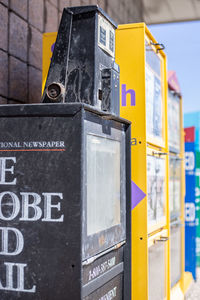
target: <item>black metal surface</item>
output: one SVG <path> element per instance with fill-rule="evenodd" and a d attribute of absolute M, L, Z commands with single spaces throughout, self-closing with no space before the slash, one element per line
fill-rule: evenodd
<path fill-rule="evenodd" d="M 151 42 L 151 45 L 157 46 L 161 46 L 160 47 L 156 49 L 157 54 L 159 51 L 166 49 L 165 48 L 164 44 L 160 43 L 155 43 Z"/>
<path fill-rule="evenodd" d="M 73 13 L 74 15 L 90 12 L 95 12 L 97 11 L 101 13 L 109 22 L 113 24 L 113 26 L 117 28 L 117 23 L 102 9 L 97 5 L 90 5 L 88 6 L 82 6 L 70 7 L 69 9 L 74 12 Z"/>
<path fill-rule="evenodd" d="M 20 247 L 20 240 L 24 242 L 18 254 L 11 255 L 5 252 L 7 248 L 0 244 L 0 298 L 4 300 L 50 300 L 83 299 L 82 292 L 82 284 L 87 281 L 89 269 L 82 266 L 82 217 L 83 185 L 84 181 L 83 174 L 84 119 L 109 127 L 117 128 L 125 131 L 126 139 L 126 197 L 128 197 L 126 210 L 127 220 L 126 236 L 127 240 L 124 246 L 124 276 L 118 276 L 86 298 L 94 300 L 108 294 L 116 293 L 115 299 L 121 299 L 130 300 L 130 280 L 131 276 L 130 269 L 130 257 L 131 253 L 130 244 L 130 158 L 130 123 L 121 119 L 93 109 L 83 104 L 42 104 L 38 105 L 30 105 L 0 106 L 0 113 L 0 203 L 1 239 L 4 228 L 13 228 L 8 234 L 8 251 L 13 252 Z M 2 176 L 2 161 L 4 157 L 11 158 L 7 162 L 5 180 Z M 116 258 L 116 267 L 123 260 L 120 253 L 120 259 Z M 109 268 L 102 274 L 110 278 L 106 273 L 113 270 Z M 112 259 L 112 254 L 107 254 L 108 259 Z M 51 204 L 47 194 L 52 196 Z M 97 262 L 106 263 L 100 258 Z M 123 277 L 128 279 L 122 283 Z M 16 231 L 19 239 L 17 244 Z M 19 270 L 24 271 L 20 275 Z M 12 207 L 15 202 L 15 209 Z"/>
<path fill-rule="evenodd" d="M 81 237 L 81 176 L 80 172 L 81 164 L 81 149 L 80 145 L 81 135 L 81 113 L 69 118 L 58 117 L 44 117 L 40 115 L 33 117 L 0 118 L 0 142 L 11 143 L 0 148 L 1 157 L 15 157 L 16 161 L 14 165 L 14 176 L 7 171 L 7 182 L 16 178 L 16 185 L 0 185 L 0 192 L 8 191 L 14 193 L 20 200 L 20 211 L 14 219 L 9 221 L 1 220 L 1 227 L 8 227 L 15 228 L 23 234 L 24 246 L 20 254 L 11 256 L 5 255 L 0 255 L 0 280 L 3 287 L 9 286 L 4 262 L 26 264 L 24 279 L 24 289 L 30 289 L 35 285 L 35 292 L 13 291 L 0 289 L 0 298 L 6 300 L 33 300 L 55 299 L 64 300 L 68 294 L 75 299 L 81 299 L 81 285 L 80 276 L 81 270 L 80 259 L 81 239 L 76 237 Z M 23 207 L 22 193 L 35 193 L 42 199 L 38 206 L 42 211 L 42 216 L 37 220 L 22 221 Z M 63 216 L 63 222 L 47 221 L 43 220 L 45 215 L 44 197 L 43 193 L 62 193 L 62 200 L 57 196 L 53 197 L 52 205 L 60 203 L 61 209 L 52 208 L 52 218 L 57 219 Z M 0 205 L 4 215 L 10 216 L 12 211 L 11 197 L 7 196 Z M 9 248 L 11 252 L 16 246 L 16 240 L 12 233 L 9 238 Z M 17 285 L 17 272 L 16 265 L 13 272 L 14 289 Z M 34 218 L 34 209 L 29 209 L 30 218 Z M 30 203 L 33 203 L 33 196 L 30 196 Z M 73 287 L 76 281 L 76 288 Z"/>
<path fill-rule="evenodd" d="M 52 103 L 47 104 L 45 103 L 41 103 L 40 105 L 36 104 L 14 105 L 2 105 L 0 111 L 0 117 L 6 117 L 33 116 L 41 116 L 39 115 L 46 116 L 65 116 L 74 115 L 83 109 L 86 113 L 92 112 L 94 114 L 90 114 L 90 116 L 94 121 L 96 117 L 96 116 L 100 116 L 105 120 L 105 124 L 106 126 L 106 121 L 113 120 L 117 121 L 119 123 L 127 124 L 128 127 L 131 123 L 131 122 L 125 119 L 120 117 L 101 110 L 83 103 L 71 103 L 67 104 L 61 103 L 59 105 Z"/>
<path fill-rule="evenodd" d="M 42 100 L 44 103 L 61 102 L 73 103 L 78 102 L 86 103 L 114 114 L 119 115 L 119 75 L 115 67 L 114 58 L 104 51 L 98 44 L 98 15 L 102 15 L 110 24 L 112 28 L 116 28 L 116 24 L 97 6 L 88 6 L 84 7 L 73 7 L 64 9 L 53 54 Z M 108 97 L 107 100 L 101 103 L 102 79 L 102 73 L 104 69 L 108 69 L 112 70 L 112 80 L 110 82 L 110 88 L 113 97 Z M 52 83 L 60 85 L 62 91 L 59 95 L 59 97 L 53 98 L 48 94 L 48 88 Z M 113 44 L 115 41 L 113 38 Z"/>
<path fill-rule="evenodd" d="M 123 296 L 123 276 L 121 275 L 119 275 L 117 276 L 106 284 L 101 287 L 94 292 L 84 298 L 84 300 L 91 300 L 108 299 L 113 299 L 120 300 L 124 299 Z M 130 298 L 126 298 L 128 299 L 130 300 Z"/>
<path fill-rule="evenodd" d="M 65 90 L 66 82 L 66 71 L 68 68 L 69 52 L 71 39 L 72 21 L 72 14 L 69 10 L 64 9 L 58 32 L 58 34 L 55 45 L 53 55 L 51 61 L 45 88 L 45 91 L 43 95 L 43 102 L 51 102 L 46 95 L 48 86 L 53 83 L 55 83 L 60 84 Z M 64 102 L 63 95 L 61 95 L 61 96 L 58 100 L 58 102 Z"/>
<path fill-rule="evenodd" d="M 105 284 L 124 271 L 124 267 L 123 262 L 115 266 L 104 274 L 84 286 L 83 285 L 82 293 L 83 297 L 87 296 L 87 295 L 91 294 L 100 288 Z M 121 289 L 121 293 L 122 295 L 122 291 Z"/>
<path fill-rule="evenodd" d="M 106 273 L 108 271 L 112 269 L 117 265 L 122 262 L 124 257 L 123 254 L 123 247 L 121 247 L 121 248 L 115 251 L 112 251 L 107 254 L 103 256 L 102 256 L 96 260 L 94 262 L 83 267 L 83 283 L 84 285 L 98 278 L 102 275 Z"/>
<path fill-rule="evenodd" d="M 120 103 L 119 96 L 119 68 L 116 64 L 115 68 L 109 69 L 103 69 L 102 72 L 102 106 L 101 106 L 103 111 L 111 111 L 117 115 L 119 115 L 119 101 Z"/>
<path fill-rule="evenodd" d="M 123 278 L 123 287 L 124 299 L 131 299 L 131 276 L 132 272 L 131 267 L 132 265 L 131 260 L 132 262 L 131 251 L 131 231 L 135 229 L 133 227 L 132 229 L 131 214 L 131 200 L 130 202 L 131 196 L 131 186 L 128 178 L 130 178 L 131 170 L 131 150 L 130 146 L 131 136 L 131 127 L 129 126 L 126 131 L 126 243 L 124 246 L 124 270 L 125 270 Z"/>

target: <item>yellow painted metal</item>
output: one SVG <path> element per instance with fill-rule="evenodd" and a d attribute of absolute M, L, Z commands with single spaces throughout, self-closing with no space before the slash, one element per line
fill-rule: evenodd
<path fill-rule="evenodd" d="M 145 26 L 139 23 L 137 27 L 129 25 L 121 25 L 116 33 L 116 61 L 120 66 L 120 89 L 122 84 L 126 84 L 127 89 L 134 89 L 136 93 L 136 100 L 137 110 L 130 105 L 129 99 L 127 99 L 127 106 L 125 107 L 120 106 L 120 115 L 132 121 L 132 138 L 137 139 L 137 145 L 131 147 L 132 167 L 131 174 L 132 180 L 133 180 L 146 195 L 147 191 L 147 179 L 146 150 L 146 119 L 144 116 L 146 115 L 145 98 L 145 80 L 140 79 L 145 77 L 145 45 L 144 41 L 145 33 Z M 132 211 L 132 292 L 132 300 L 137 299 L 143 300 L 148 299 L 148 288 L 147 284 L 148 278 L 148 247 L 147 224 L 147 198 L 145 197 Z M 140 70 L 140 76 L 138 76 L 138 70 Z M 132 29 L 137 28 L 137 30 Z"/>
<path fill-rule="evenodd" d="M 184 153 L 184 137 L 183 118 L 183 112 L 182 103 L 182 99 L 180 96 L 180 115 L 181 113 L 180 120 L 181 140 L 180 154 L 179 156 L 181 160 L 182 158 L 181 167 L 181 192 L 181 217 L 182 229 L 181 233 L 182 241 L 181 253 L 182 257 L 181 256 L 182 268 L 182 272 L 180 282 L 179 280 L 180 287 L 184 295 L 185 289 L 185 283 L 187 286 L 188 281 L 184 279 L 187 278 L 187 274 L 185 277 L 185 271 L 184 273 L 185 267 L 185 221 L 185 205 L 184 207 L 185 201 L 185 172 Z M 188 278 L 190 277 L 189 275 Z"/>
<path fill-rule="evenodd" d="M 183 226 L 182 227 L 182 260 L 181 258 L 182 264 L 182 274 L 180 282 L 181 291 L 182 290 L 184 294 L 185 292 L 185 279 L 184 281 L 185 275 L 184 276 L 185 266 L 185 163 L 184 159 L 185 147 L 185 136 L 183 124 L 183 105 L 182 96 L 180 99 L 180 110 L 181 116 L 180 120 L 181 124 L 180 128 L 181 130 L 181 146 L 180 151 L 181 149 L 180 156 L 181 160 L 182 158 L 181 166 L 182 170 L 181 187 L 181 200 L 182 198 L 181 205 L 181 221 Z"/>
<path fill-rule="evenodd" d="M 145 78 L 146 56 L 145 41 L 156 44 L 157 42 L 143 22 L 135 24 L 119 25 L 116 34 L 116 61 L 120 66 L 120 86 L 126 83 L 126 90 L 131 89 L 135 90 L 136 100 L 135 106 L 131 106 L 130 100 L 127 94 L 127 101 L 126 106 L 120 105 L 120 115 L 132 122 L 132 137 L 135 142 L 131 149 L 132 161 L 132 180 L 136 184 L 147 194 L 147 153 L 158 152 L 168 154 L 168 143 L 167 106 L 167 89 L 166 66 L 166 55 L 162 50 L 157 53 L 158 46 L 151 46 L 160 59 L 161 63 L 162 97 L 163 112 L 162 119 L 162 139 L 159 140 L 147 135 L 146 128 L 146 93 Z M 132 210 L 132 300 L 148 300 L 148 247 L 152 246 L 152 241 L 163 232 L 169 237 L 170 231 L 169 199 L 168 195 L 169 177 L 168 165 L 170 160 L 166 154 L 166 176 L 165 213 L 166 211 L 165 219 L 152 227 L 148 226 L 147 217 L 147 196 Z M 165 264 L 166 274 L 166 291 L 167 299 L 170 300 L 170 240 L 166 242 Z"/>
<path fill-rule="evenodd" d="M 180 152 L 178 155 L 179 159 L 181 159 L 181 209 L 180 214 L 181 212 L 180 218 L 182 226 L 181 229 L 181 278 L 177 284 L 171 289 L 171 295 L 172 300 L 178 300 L 180 299 L 176 296 L 176 292 L 177 287 L 181 289 L 182 293 L 184 294 L 187 289 L 189 284 L 193 281 L 190 280 L 191 277 L 188 273 L 190 272 L 184 273 L 185 267 L 185 172 L 184 151 L 184 143 L 185 135 L 183 125 L 183 103 L 181 95 L 180 97 L 180 133 L 181 137 L 180 142 Z M 173 155 L 172 152 L 171 155 Z"/>
<path fill-rule="evenodd" d="M 46 79 L 47 77 L 50 64 L 52 55 L 53 45 L 54 44 L 56 40 L 57 34 L 56 32 L 51 32 L 53 33 L 44 33 L 43 36 L 43 52 L 42 69 L 42 92 L 43 92 L 45 85 Z"/>
<path fill-rule="evenodd" d="M 166 196 L 167 197 L 166 202 L 167 210 L 166 214 L 167 222 L 168 236 L 169 238 L 166 249 L 167 249 L 166 254 L 166 267 L 167 265 L 166 272 L 166 281 L 167 295 L 167 299 L 170 300 L 171 298 L 171 278 L 170 273 L 171 275 L 170 255 L 170 209 L 169 190 L 169 154 L 168 135 L 168 91 L 167 72 L 167 61 L 165 64 L 164 78 L 165 88 L 165 100 L 166 98 L 165 105 L 165 123 L 166 141 L 167 145 L 166 146 L 166 153 L 168 154 L 166 159 L 167 161 L 167 167 L 166 174 L 167 178 L 166 183 L 166 187 L 167 191 Z"/>
<path fill-rule="evenodd" d="M 194 281 L 192 274 L 193 273 L 188 272 L 184 272 L 184 279 L 183 277 L 184 283 L 184 291 L 183 289 L 184 294 L 185 294 L 190 286 Z"/>

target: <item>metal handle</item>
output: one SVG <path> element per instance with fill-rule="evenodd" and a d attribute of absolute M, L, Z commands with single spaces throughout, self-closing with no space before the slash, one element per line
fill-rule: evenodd
<path fill-rule="evenodd" d="M 165 242 L 169 240 L 169 237 L 167 237 L 161 236 L 160 239 L 156 240 L 159 242 Z"/>
<path fill-rule="evenodd" d="M 170 225 L 171 228 L 176 228 L 174 227 L 178 228 L 176 227 L 182 227 L 185 225 L 181 223 L 181 220 L 177 220 L 177 221 L 172 222 Z"/>
<path fill-rule="evenodd" d="M 173 155 L 169 155 L 170 158 L 172 158 L 177 161 L 183 161 L 184 159 L 185 158 L 181 158 Z"/>
<path fill-rule="evenodd" d="M 156 49 L 156 53 L 158 53 L 160 51 L 165 49 L 165 48 L 164 44 L 160 43 L 155 43 L 151 42 L 151 45 L 155 46 L 159 46 L 161 47 Z"/>
<path fill-rule="evenodd" d="M 94 256 L 82 262 L 83 267 L 84 266 L 88 265 L 92 263 L 100 257 L 112 251 L 117 250 L 121 247 L 127 242 L 125 241 L 121 241 L 123 242 L 120 242 L 114 246 L 102 252 L 101 253 Z"/>
<path fill-rule="evenodd" d="M 158 239 L 156 239 L 155 238 L 154 243 L 159 242 L 165 242 L 169 240 L 169 237 L 166 237 L 162 236 Z"/>
<path fill-rule="evenodd" d="M 164 155 L 168 155 L 168 153 L 164 152 L 157 152 L 153 151 L 152 154 L 155 155 L 161 156 Z"/>

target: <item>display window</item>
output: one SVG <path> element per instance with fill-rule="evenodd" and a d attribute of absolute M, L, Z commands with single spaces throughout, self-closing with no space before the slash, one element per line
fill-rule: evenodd
<path fill-rule="evenodd" d="M 172 156 L 170 156 L 169 163 L 169 191 L 170 211 L 170 218 L 173 219 L 178 218 L 181 214 L 181 167 L 181 161 L 178 157 Z"/>
<path fill-rule="evenodd" d="M 149 267 L 148 272 L 148 299 L 151 300 L 157 300 L 166 299 L 166 261 L 165 257 L 166 249 L 166 242 L 161 239 L 156 240 L 155 238 L 153 245 L 149 247 L 148 252 L 148 263 Z"/>
<path fill-rule="evenodd" d="M 126 224 L 125 225 L 126 197 L 125 188 L 126 184 L 125 179 L 125 159 L 124 132 L 115 128 L 111 128 L 109 133 L 104 133 L 101 125 L 87 121 L 85 121 L 85 141 L 86 157 L 83 177 L 85 182 L 84 189 L 83 222 L 83 259 L 86 259 L 103 251 L 125 240 Z"/>
<path fill-rule="evenodd" d="M 164 108 L 165 110 L 164 101 L 164 78 L 163 80 L 164 72 L 164 64 L 162 56 L 158 53 L 155 47 L 146 36 L 145 43 L 145 52 L 146 56 L 145 61 L 145 73 L 146 107 L 146 127 L 147 139 L 150 143 L 161 146 L 164 146 L 164 137 L 165 133 L 164 126 Z"/>
<path fill-rule="evenodd" d="M 171 225 L 170 234 L 170 239 L 171 265 L 171 287 L 172 287 L 181 279 L 182 269 L 182 260 L 181 262 L 182 256 L 182 228 L 181 223 L 176 223 L 178 224 Z"/>
<path fill-rule="evenodd" d="M 173 152 L 178 153 L 180 152 L 181 135 L 180 126 L 180 99 L 178 95 L 172 91 L 170 90 L 168 90 L 168 136 L 169 150 Z"/>
<path fill-rule="evenodd" d="M 166 162 L 166 158 L 156 157 L 158 156 L 147 155 L 147 185 L 148 203 L 147 201 L 148 209 L 148 226 L 150 229 L 153 225 L 160 226 L 158 225 L 166 222 L 165 211 L 165 203 L 166 199 L 165 192 L 166 189 L 165 184 Z"/>
<path fill-rule="evenodd" d="M 108 139 L 94 135 L 88 134 L 87 137 L 87 208 L 87 235 L 91 235 L 102 231 L 116 225 L 120 224 L 120 142 L 114 140 Z"/>

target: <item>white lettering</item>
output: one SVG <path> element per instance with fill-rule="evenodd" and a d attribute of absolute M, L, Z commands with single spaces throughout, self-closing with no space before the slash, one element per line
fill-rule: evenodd
<path fill-rule="evenodd" d="M 20 220 L 25 221 L 36 221 L 40 219 L 42 215 L 42 211 L 40 207 L 38 205 L 40 204 L 41 200 L 41 198 L 39 194 L 35 193 L 29 193 L 23 192 L 19 194 L 23 195 L 22 196 L 22 216 L 20 219 Z M 30 216 L 29 210 L 30 212 L 30 208 L 33 212 L 33 214 L 34 215 Z M 32 203 L 30 203 L 30 197 L 34 198 Z"/>
<path fill-rule="evenodd" d="M 56 222 L 63 222 L 64 218 L 64 215 L 60 216 L 60 218 L 56 219 L 54 218 L 53 220 L 52 215 L 52 209 L 55 208 L 59 211 L 60 211 L 61 205 L 60 203 L 54 204 L 52 204 L 52 197 L 59 197 L 62 201 L 63 197 L 63 194 L 61 193 L 44 193 L 42 194 L 44 197 L 44 219 L 43 217 L 42 221 L 51 222 L 49 221 Z"/>
<path fill-rule="evenodd" d="M 27 264 L 13 263 L 7 262 L 3 264 L 6 266 L 6 285 L 7 286 L 3 287 L 1 281 L 0 284 L 0 290 L 16 291 L 21 292 L 35 293 L 36 292 L 36 288 L 35 284 L 31 289 L 25 289 L 24 284 L 24 270 L 26 266 L 27 268 Z M 14 284 L 14 279 L 13 281 L 14 275 L 14 271 L 13 273 L 14 267 L 18 268 L 17 269 L 17 285 L 15 289 Z"/>
<path fill-rule="evenodd" d="M 18 196 L 12 192 L 6 191 L 1 193 L 0 194 L 0 220 L 9 221 L 13 220 L 19 215 L 20 207 L 22 211 L 20 221 L 36 221 L 41 219 L 43 210 L 39 205 L 41 204 L 42 200 L 40 195 L 36 193 L 30 192 L 20 192 L 21 199 L 19 200 Z M 58 212 L 61 211 L 61 204 L 58 199 L 63 199 L 63 193 L 43 193 L 44 201 L 43 199 L 44 205 L 44 216 L 42 221 L 49 222 L 63 222 L 64 218 L 63 214 L 56 217 L 51 215 L 53 210 Z M 60 198 L 55 200 L 55 197 Z"/>
<path fill-rule="evenodd" d="M 11 166 L 9 169 L 7 166 L 7 161 L 9 161 L 9 160 L 15 163 L 16 163 L 16 158 L 14 157 L 1 157 L 0 160 L 0 184 L 15 185 L 16 185 L 16 178 L 11 181 L 6 181 L 6 173 L 14 174 L 14 166 Z"/>
<path fill-rule="evenodd" d="M 2 241 L 1 244 L 2 249 L 1 250 L 0 255 L 11 255 L 11 256 L 20 254 L 22 251 L 24 247 L 24 241 L 22 233 L 19 230 L 15 228 L 5 227 L 0 227 L 2 237 L 1 240 Z M 15 250 L 11 252 L 9 252 L 9 236 L 9 232 L 13 232 L 15 234 L 16 238 L 16 243 Z M 12 238 L 10 239 L 11 241 L 12 239 Z"/>
<path fill-rule="evenodd" d="M 20 203 L 18 198 L 15 193 L 10 192 L 7 191 L 0 193 L 0 220 L 3 220 L 7 221 L 12 220 L 17 216 L 20 210 Z M 5 196 L 6 201 L 8 196 L 12 202 L 13 203 L 9 203 L 7 200 L 7 206 L 12 206 L 12 213 L 8 216 L 3 215 L 2 210 L 2 201 Z"/>
<path fill-rule="evenodd" d="M 115 287 L 106 294 L 100 298 L 98 299 L 101 300 L 111 300 L 117 296 L 117 287 Z"/>
<path fill-rule="evenodd" d="M 187 171 L 191 171 L 194 170 L 195 164 L 195 157 L 193 152 L 185 152 L 185 168 Z"/>
<path fill-rule="evenodd" d="M 191 202 L 186 202 L 185 205 L 185 221 L 188 222 L 194 222 L 195 220 L 195 204 Z"/>

